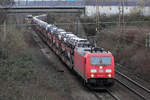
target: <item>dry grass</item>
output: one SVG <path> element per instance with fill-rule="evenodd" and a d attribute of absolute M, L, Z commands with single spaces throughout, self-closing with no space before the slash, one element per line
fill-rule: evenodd
<path fill-rule="evenodd" d="M 102 33 L 98 36 L 99 42 L 98 40 L 99 45 L 105 48 L 106 49 L 111 51 L 115 57 L 116 62 L 118 62 L 125 66 L 126 66 L 127 69 L 131 71 L 136 75 L 138 74 L 142 78 L 148 81 L 149 80 L 150 80 L 149 74 L 150 68 L 148 67 L 149 65 L 150 57 L 149 48 L 146 48 L 145 45 L 146 34 L 140 32 L 139 30 L 132 28 L 132 30 L 129 30 L 124 33 L 125 34 L 121 34 L 113 31 L 115 31 L 115 29 L 110 31 L 115 33 L 111 34 L 111 33 L 106 31 Z"/>
<path fill-rule="evenodd" d="M 7 26 L 6 30 L 7 28 L 6 35 L 6 39 L 5 40 L 0 42 L 1 49 L 2 48 L 3 48 L 7 49 L 11 52 L 15 54 L 16 53 L 20 52 L 21 50 L 25 50 L 25 49 L 27 46 L 25 42 L 23 34 L 20 34 L 25 30 L 21 29 L 23 30 L 16 30 L 16 27 L 12 25 L 13 26 Z M 3 34 L 2 36 L 3 33 L 1 31 L 1 35 L 3 38 Z"/>
<path fill-rule="evenodd" d="M 21 29 L 16 28 L 15 26 L 12 26 L 8 28 L 7 35 L 7 39 L 4 44 L 2 44 L 3 48 L 5 47 L 6 50 L 10 51 L 5 59 L 1 58 L 0 61 L 0 90 L 1 94 L 0 95 L 0 99 L 5 100 L 70 100 L 69 97 L 70 94 L 68 86 L 68 81 L 64 75 L 63 73 L 58 73 L 56 69 L 57 65 L 59 66 L 61 65 L 56 64 L 56 58 L 52 63 L 43 56 L 40 51 L 37 47 L 32 38 L 31 31 L 29 31 L 22 27 Z M 52 58 L 53 60 L 53 55 Z"/>

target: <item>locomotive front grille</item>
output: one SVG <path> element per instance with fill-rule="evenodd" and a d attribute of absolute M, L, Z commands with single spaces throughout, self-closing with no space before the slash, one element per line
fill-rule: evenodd
<path fill-rule="evenodd" d="M 90 84 L 96 86 L 107 86 L 113 84 L 113 79 L 101 78 L 102 79 L 96 78 L 92 78 L 94 79 L 88 79 L 88 84 Z"/>

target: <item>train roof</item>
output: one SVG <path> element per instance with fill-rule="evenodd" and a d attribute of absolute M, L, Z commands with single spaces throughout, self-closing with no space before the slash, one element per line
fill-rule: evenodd
<path fill-rule="evenodd" d="M 107 54 L 111 52 L 107 51 L 106 52 L 103 48 L 99 48 L 85 47 L 77 47 L 76 49 L 76 53 L 77 51 L 80 55 L 85 56 L 86 53 L 97 54 Z"/>
<path fill-rule="evenodd" d="M 59 28 L 58 29 L 57 31 L 61 32 L 66 30 Z"/>
<path fill-rule="evenodd" d="M 51 27 L 53 25 L 49 24 L 48 23 L 47 27 Z"/>
<path fill-rule="evenodd" d="M 45 14 L 41 15 L 35 16 L 36 18 L 47 17 L 47 14 Z"/>

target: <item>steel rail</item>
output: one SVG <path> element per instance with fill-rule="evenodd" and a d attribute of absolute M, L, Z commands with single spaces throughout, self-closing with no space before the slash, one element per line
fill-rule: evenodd
<path fill-rule="evenodd" d="M 109 95 L 115 100 L 120 100 L 116 95 L 111 92 L 113 91 L 106 89 L 108 90 L 106 90 Z M 94 91 L 92 93 L 95 95 L 98 100 L 104 100 L 102 99 L 104 98 L 100 97 L 100 93 L 98 93 Z"/>
<path fill-rule="evenodd" d="M 144 87 L 131 79 L 121 73 L 117 71 L 115 72 L 117 73 L 121 76 L 125 78 L 127 80 L 133 84 L 137 87 L 143 90 L 147 93 L 149 94 L 150 93 L 149 90 Z M 137 89 L 134 89 L 132 86 L 132 88 L 123 82 L 119 79 L 116 78 L 116 82 L 117 81 L 130 90 L 140 97 L 144 100 L 150 100 L 148 99 L 139 92 L 135 90 Z M 131 85 L 131 84 L 130 83 L 130 85 Z"/>
<path fill-rule="evenodd" d="M 124 86 L 134 93 L 140 97 L 144 100 L 147 100 L 145 97 L 136 91 L 125 84 L 119 80 L 116 79 L 116 81 L 117 81 Z"/>
<path fill-rule="evenodd" d="M 119 74 L 124 77 L 130 81 L 134 84 L 138 86 L 143 89 L 149 93 L 150 93 L 150 89 L 147 88 L 143 86 L 137 82 L 130 78 L 124 74 L 116 70 L 115 72 Z M 123 65 L 117 64 L 115 65 L 121 66 Z"/>
<path fill-rule="evenodd" d="M 93 92 L 93 93 L 98 100 L 103 100 L 102 97 L 101 97 L 95 92 Z"/>
<path fill-rule="evenodd" d="M 88 90 L 92 92 L 95 97 L 99 100 L 104 100 L 102 99 L 104 98 L 100 97 L 100 93 L 95 91 L 96 90 L 90 89 L 92 88 L 87 88 Z M 116 100 L 121 100 L 113 93 L 112 92 L 110 89 L 106 89 L 106 92 L 112 97 Z"/>
<path fill-rule="evenodd" d="M 138 86 L 142 89 L 148 92 L 149 94 L 150 92 L 150 90 L 138 83 L 127 76 L 122 73 L 118 71 L 114 71 L 124 77 L 134 84 Z"/>
<path fill-rule="evenodd" d="M 107 89 L 107 92 L 116 100 L 121 100 L 109 89 Z"/>

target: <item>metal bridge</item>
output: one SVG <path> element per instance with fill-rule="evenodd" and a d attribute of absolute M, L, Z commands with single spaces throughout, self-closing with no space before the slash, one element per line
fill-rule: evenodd
<path fill-rule="evenodd" d="M 85 11 L 85 1 L 83 0 L 22 0 L 24 1 L 19 0 L 15 0 L 15 4 L 11 6 L 0 6 L 1 9 L 5 9 L 9 12 L 7 13 L 34 13 L 49 12 L 57 12 L 59 13 L 64 12 L 62 13 L 67 12 L 80 13 L 84 13 Z"/>

